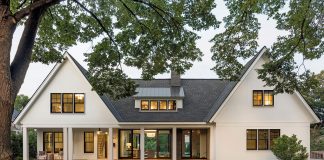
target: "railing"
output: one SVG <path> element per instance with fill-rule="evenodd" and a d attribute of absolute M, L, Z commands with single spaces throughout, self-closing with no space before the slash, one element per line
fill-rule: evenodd
<path fill-rule="evenodd" d="M 324 151 L 311 151 L 310 156 L 311 159 L 324 159 Z"/>

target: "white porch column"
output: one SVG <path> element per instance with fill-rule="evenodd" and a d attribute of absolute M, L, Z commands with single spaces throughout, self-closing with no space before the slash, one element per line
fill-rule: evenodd
<path fill-rule="evenodd" d="M 145 145 L 144 147 L 145 143 L 145 136 L 144 127 L 141 127 L 140 130 L 140 160 L 144 160 L 145 156 L 144 153 L 145 155 Z"/>
<path fill-rule="evenodd" d="M 108 137 L 109 135 L 108 140 L 108 160 L 113 160 L 113 142 L 114 144 L 113 139 L 113 128 L 109 128 Z"/>
<path fill-rule="evenodd" d="M 216 134 L 215 130 L 215 126 L 214 125 L 210 127 L 209 138 L 210 139 L 209 144 L 210 145 L 209 150 L 209 155 L 210 159 L 216 159 L 216 145 L 215 140 L 216 142 L 216 137 L 215 132 Z"/>
<path fill-rule="evenodd" d="M 69 127 L 68 130 L 68 160 L 72 160 L 73 158 L 73 128 Z"/>
<path fill-rule="evenodd" d="M 173 127 L 172 130 L 172 160 L 176 160 L 177 154 L 177 143 L 176 145 L 177 141 L 177 132 L 176 127 Z"/>
<path fill-rule="evenodd" d="M 29 145 L 28 132 L 28 128 L 24 127 L 23 128 L 23 160 L 29 160 Z"/>
<path fill-rule="evenodd" d="M 66 128 L 63 128 L 63 146 L 64 144 L 63 149 L 63 158 L 64 160 L 68 160 L 68 128 L 64 127 Z"/>

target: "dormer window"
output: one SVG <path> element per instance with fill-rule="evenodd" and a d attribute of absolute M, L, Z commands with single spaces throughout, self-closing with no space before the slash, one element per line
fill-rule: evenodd
<path fill-rule="evenodd" d="M 173 111 L 176 110 L 177 106 L 176 108 L 176 100 L 141 100 L 141 107 L 140 107 L 142 111 L 165 111 L 169 110 Z"/>

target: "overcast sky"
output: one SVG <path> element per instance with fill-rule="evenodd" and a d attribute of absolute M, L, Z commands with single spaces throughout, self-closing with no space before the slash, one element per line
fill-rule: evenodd
<path fill-rule="evenodd" d="M 211 59 L 212 53 L 211 55 L 210 49 L 213 44 L 208 41 L 217 33 L 224 31 L 223 24 L 219 29 L 213 30 L 209 30 L 199 33 L 201 39 L 197 41 L 197 46 L 200 48 L 204 55 L 201 62 L 195 62 L 192 68 L 185 73 L 182 77 L 185 78 L 218 78 L 215 72 L 210 70 L 215 64 Z M 37 63 L 32 63 L 29 68 L 25 79 L 24 83 L 21 88 L 19 94 L 24 94 L 30 97 L 36 90 L 48 74 L 52 68 L 53 68 L 54 64 L 48 65 Z M 275 29 L 276 22 L 272 20 L 268 20 L 266 16 L 259 15 L 259 20 L 261 24 L 261 29 L 259 33 L 259 37 L 258 41 L 260 50 L 264 46 L 270 48 L 272 44 L 276 41 L 277 36 L 285 34 L 285 32 L 279 31 Z M 90 50 L 91 50 L 91 44 L 78 44 L 67 51 L 83 66 L 87 69 L 87 65 L 84 61 L 85 57 L 82 54 Z M 314 61 L 306 61 L 305 64 L 312 72 L 318 73 L 324 69 L 324 55 L 322 58 Z M 222 0 L 216 0 L 217 6 L 213 13 L 215 14 L 218 20 L 222 20 L 223 17 L 229 14 Z M 19 42 L 19 39 L 22 33 L 22 28 L 17 28 L 16 32 L 14 36 L 11 54 L 12 59 L 14 55 Z M 124 71 L 132 78 L 140 78 L 140 71 L 134 68 L 123 67 Z M 170 78 L 169 74 L 164 74 L 154 77 L 157 78 Z M 301 57 L 296 57 L 297 62 L 301 61 Z"/>

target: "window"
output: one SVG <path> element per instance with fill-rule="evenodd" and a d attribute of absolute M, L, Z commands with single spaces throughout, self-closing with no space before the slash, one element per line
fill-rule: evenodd
<path fill-rule="evenodd" d="M 247 129 L 246 134 L 247 132 L 247 150 L 269 150 L 273 144 L 273 140 L 279 137 L 280 137 L 280 129 Z"/>
<path fill-rule="evenodd" d="M 85 104 L 84 106 L 85 103 L 84 98 L 84 94 L 78 93 L 79 94 L 74 94 L 74 112 L 77 113 L 84 113 L 84 108 Z"/>
<path fill-rule="evenodd" d="M 262 106 L 263 104 L 263 91 L 261 90 L 254 90 L 253 93 L 253 106 Z"/>
<path fill-rule="evenodd" d="M 267 106 L 273 106 L 274 100 L 273 96 L 274 94 L 272 90 L 265 90 L 264 93 L 264 105 Z"/>
<path fill-rule="evenodd" d="M 43 150 L 47 153 L 52 153 L 53 143 L 52 144 L 53 134 L 50 132 L 44 132 L 43 135 Z"/>
<path fill-rule="evenodd" d="M 73 94 L 71 93 L 64 93 L 63 96 L 63 112 L 66 113 L 72 113 L 73 111 Z"/>
<path fill-rule="evenodd" d="M 60 153 L 58 152 L 63 151 L 63 132 L 44 132 L 43 135 L 43 150 L 47 153 Z"/>
<path fill-rule="evenodd" d="M 168 103 L 168 109 L 171 110 L 176 110 L 176 101 L 174 100 L 169 100 Z"/>
<path fill-rule="evenodd" d="M 159 109 L 162 110 L 166 110 L 167 108 L 167 101 L 165 100 L 161 100 L 160 103 Z"/>
<path fill-rule="evenodd" d="M 51 93 L 51 112 L 54 113 L 61 113 L 61 94 L 59 93 Z"/>
<path fill-rule="evenodd" d="M 70 93 L 51 93 L 51 113 L 84 113 L 85 111 L 85 97 L 84 93 L 74 93 L 76 94 Z"/>
<path fill-rule="evenodd" d="M 92 132 L 84 132 L 84 153 L 93 153 L 94 151 L 94 133 Z"/>
<path fill-rule="evenodd" d="M 257 130 L 255 129 L 248 129 L 246 133 L 247 133 L 247 150 L 256 150 L 257 148 Z"/>
<path fill-rule="evenodd" d="M 184 129 L 186 130 L 182 130 L 182 138 L 181 147 L 182 145 L 181 154 L 182 158 L 187 159 L 187 158 L 194 159 L 207 159 L 207 150 L 208 152 L 207 145 L 207 129 Z"/>
<path fill-rule="evenodd" d="M 156 100 L 151 100 L 150 103 L 150 109 L 153 110 L 157 110 L 158 108 L 158 101 Z"/>
<path fill-rule="evenodd" d="M 119 130 L 119 152 L 119 158 L 123 158 L 138 159 L 140 158 L 140 130 L 122 129 L 123 130 Z"/>
<path fill-rule="evenodd" d="M 171 131 L 169 130 L 145 130 L 145 158 L 154 158 L 152 159 L 159 158 L 170 158 L 171 156 Z"/>
<path fill-rule="evenodd" d="M 253 106 L 273 106 L 274 104 L 274 94 L 273 90 L 253 90 Z"/>
<path fill-rule="evenodd" d="M 168 110 L 173 111 L 171 110 L 176 110 L 176 100 L 141 100 L 141 110 L 144 111 L 164 111 Z"/>
<path fill-rule="evenodd" d="M 60 153 L 58 152 L 63 151 L 63 133 L 61 132 L 55 132 L 54 135 L 54 153 Z"/>

